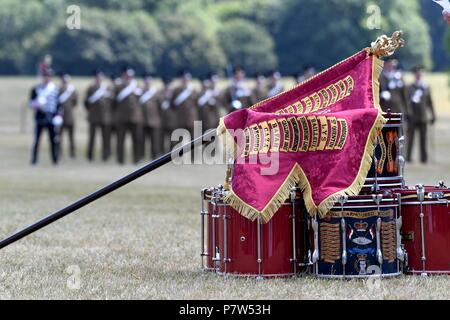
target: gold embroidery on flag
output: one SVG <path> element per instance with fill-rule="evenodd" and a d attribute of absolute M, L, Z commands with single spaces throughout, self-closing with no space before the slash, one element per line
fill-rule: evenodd
<path fill-rule="evenodd" d="M 347 90 L 345 96 L 346 97 L 350 95 L 354 88 L 354 81 L 352 77 L 351 76 L 347 76 L 344 80 L 347 86 Z"/>
<path fill-rule="evenodd" d="M 331 84 L 331 85 L 327 87 L 327 91 L 328 89 L 331 93 L 330 105 L 332 105 L 337 102 L 338 96 L 338 91 L 335 85 L 333 84 Z"/>
<path fill-rule="evenodd" d="M 337 82 L 337 86 L 339 87 L 339 92 L 338 101 L 342 100 L 346 95 L 346 86 L 343 80 L 341 80 Z"/>
<path fill-rule="evenodd" d="M 331 132 L 330 138 L 327 144 L 325 149 L 328 150 L 333 150 L 336 144 L 337 140 L 338 130 L 338 126 L 337 119 L 334 117 L 328 117 L 328 120 L 330 124 Z"/>
<path fill-rule="evenodd" d="M 320 124 L 321 131 L 320 136 L 319 145 L 317 149 L 317 151 L 321 151 L 325 149 L 328 138 L 328 125 L 327 118 L 324 116 L 319 116 L 317 118 Z"/>
<path fill-rule="evenodd" d="M 317 118 L 314 116 L 310 116 L 307 118 L 310 124 L 311 124 L 312 138 L 311 144 L 309 148 L 309 151 L 316 151 L 319 141 L 319 130 Z"/>
<path fill-rule="evenodd" d="M 320 92 L 321 96 L 322 94 L 323 100 L 323 108 L 324 108 L 328 107 L 329 103 L 329 99 L 330 97 L 326 89 L 321 89 Z"/>
<path fill-rule="evenodd" d="M 263 122 L 258 125 L 261 127 L 263 136 L 263 144 L 262 149 L 260 152 L 264 153 L 268 153 L 270 149 L 271 141 L 271 133 L 267 122 Z"/>
<path fill-rule="evenodd" d="M 247 126 L 244 130 L 245 141 L 245 145 L 244 150 L 242 154 L 242 157 L 247 157 L 249 155 L 250 149 L 250 131 L 248 127 Z"/>
<path fill-rule="evenodd" d="M 251 130 L 253 137 L 253 145 L 251 151 L 250 150 L 250 155 L 255 155 L 259 153 L 260 147 L 261 138 L 260 135 L 260 130 L 258 125 L 253 125 L 248 128 Z"/>
<path fill-rule="evenodd" d="M 308 113 L 311 112 L 311 111 L 313 107 L 313 103 L 311 98 L 309 97 L 311 96 L 308 96 L 304 98 L 300 101 L 303 102 L 306 106 L 306 107 L 304 111 L 304 113 Z"/>
<path fill-rule="evenodd" d="M 292 114 L 299 113 L 306 113 L 315 112 L 321 110 L 330 106 L 343 99 L 351 94 L 354 88 L 355 84 L 354 79 L 350 76 L 348 76 L 343 79 L 341 79 L 333 83 L 326 87 L 312 93 L 298 101 L 282 109 L 275 111 L 276 114 L 284 114 L 288 113 Z"/>
<path fill-rule="evenodd" d="M 321 100 L 319 94 L 316 92 L 311 95 L 311 98 L 314 102 L 314 106 L 312 110 L 312 112 L 315 112 L 321 109 L 322 107 Z"/>
<path fill-rule="evenodd" d="M 297 152 L 299 144 L 300 136 L 299 125 L 295 117 L 292 117 L 287 120 L 290 122 L 292 129 L 293 134 L 291 139 L 292 141 L 291 145 L 289 149 L 290 152 Z"/>
<path fill-rule="evenodd" d="M 293 105 L 291 105 L 286 108 L 287 112 L 288 113 L 292 114 L 296 113 L 294 108 Z"/>
<path fill-rule="evenodd" d="M 270 151 L 273 152 L 279 152 L 280 143 L 281 139 L 280 134 L 280 129 L 276 120 L 277 119 L 273 119 L 273 120 L 268 121 L 269 129 L 270 127 L 270 132 L 273 136 L 272 147 L 271 145 Z"/>
<path fill-rule="evenodd" d="M 310 138 L 308 122 L 307 123 L 306 117 L 302 116 L 297 118 L 300 122 L 300 125 L 302 129 L 302 135 L 300 151 L 304 152 L 308 151 L 309 146 L 310 142 Z"/>
<path fill-rule="evenodd" d="M 344 147 L 348 134 L 348 130 L 347 121 L 346 123 L 345 119 L 339 119 L 338 121 L 340 125 L 341 131 L 338 144 L 337 145 L 335 148 L 340 150 Z"/>
<path fill-rule="evenodd" d="M 303 113 L 303 107 L 301 103 L 302 102 L 296 102 L 292 105 L 295 110 L 295 113 Z"/>
<path fill-rule="evenodd" d="M 283 119 L 279 119 L 283 132 L 283 143 L 281 147 L 280 146 L 280 151 L 287 152 L 289 151 L 290 139 L 290 132 L 288 123 L 286 119 L 284 117 Z"/>

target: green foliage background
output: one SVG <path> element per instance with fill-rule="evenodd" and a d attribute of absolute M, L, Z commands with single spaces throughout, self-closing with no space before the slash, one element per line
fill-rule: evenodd
<path fill-rule="evenodd" d="M 39 61 L 46 52 L 52 54 L 57 71 L 65 70 L 74 74 L 88 74 L 99 66 L 109 73 L 117 73 L 125 65 L 131 65 L 141 72 L 155 72 L 165 76 L 174 76 L 183 69 L 188 68 L 198 77 L 213 71 L 222 71 L 229 65 L 245 67 L 249 74 L 279 68 L 285 75 L 301 71 L 305 64 L 312 63 L 321 69 L 327 67 L 367 46 L 380 34 L 388 34 L 397 29 L 403 29 L 408 43 L 407 47 L 398 52 L 405 69 L 421 63 L 429 68 L 433 67 L 432 61 L 436 61 L 435 69 L 446 69 L 445 25 L 435 22 L 441 20 L 439 8 L 433 7 L 424 0 L 226 0 L 78 0 L 76 4 L 81 7 L 81 30 L 70 30 L 66 27 L 67 7 L 75 3 L 69 0 L 0 0 L 0 74 L 34 74 Z M 381 9 L 381 29 L 369 30 L 367 26 L 368 13 L 367 6 L 376 3 Z"/>

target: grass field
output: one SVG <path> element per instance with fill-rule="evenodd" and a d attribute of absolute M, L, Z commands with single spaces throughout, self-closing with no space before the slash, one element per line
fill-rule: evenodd
<path fill-rule="evenodd" d="M 253 279 L 224 278 L 200 271 L 200 235 L 199 230 L 200 188 L 223 183 L 224 166 L 182 166 L 168 165 L 124 188 L 0 251 L 0 298 L 49 299 L 295 299 L 450 299 L 450 276 L 424 278 L 409 276 L 383 280 L 379 283 L 363 281 L 339 281 L 321 280 L 308 276 L 297 278 L 258 281 Z M 133 170 L 133 166 L 118 167 L 115 162 L 88 164 L 84 157 L 86 137 L 85 114 L 80 106 L 77 113 L 78 123 L 77 140 L 79 149 L 77 160 L 64 159 L 57 169 L 49 164 L 48 144 L 43 139 L 39 167 L 29 167 L 31 135 L 31 112 L 25 112 L 23 106 L 34 78 L 0 78 L 0 238 L 67 204 Z M 431 165 L 423 166 L 416 163 L 407 164 L 407 183 L 412 184 L 419 182 L 436 184 L 437 180 L 450 178 L 450 94 L 446 75 L 437 74 L 426 77 L 432 84 L 439 118 L 434 130 L 436 141 Z M 75 84 L 84 90 L 86 79 L 75 79 Z"/>

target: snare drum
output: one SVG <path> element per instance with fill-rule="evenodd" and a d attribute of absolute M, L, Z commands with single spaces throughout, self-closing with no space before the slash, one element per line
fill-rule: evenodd
<path fill-rule="evenodd" d="M 403 172 L 404 160 L 403 156 L 404 144 L 402 125 L 403 126 L 402 114 L 398 113 L 382 113 L 387 120 L 382 130 L 378 135 L 376 141 L 376 145 L 374 153 L 372 165 L 361 192 L 363 194 L 370 194 L 382 190 L 397 188 L 403 187 Z"/>
<path fill-rule="evenodd" d="M 408 272 L 415 274 L 450 274 L 450 189 L 446 188 L 443 183 L 436 187 L 419 185 L 395 191 L 401 193 L 401 208 L 403 220 L 402 235 L 402 240 L 408 255 Z"/>
<path fill-rule="evenodd" d="M 202 251 L 202 269 L 213 271 L 223 275 L 232 275 L 266 277 L 272 277 L 293 276 L 304 270 L 306 264 L 302 262 L 307 260 L 306 239 L 307 234 L 303 232 L 307 221 L 305 217 L 306 211 L 297 191 L 292 191 L 290 200 L 283 204 L 270 221 L 264 224 L 259 220 L 251 221 L 241 215 L 230 206 L 224 203 L 223 199 L 226 194 L 222 187 L 202 190 L 202 227 L 201 231 Z"/>
<path fill-rule="evenodd" d="M 397 196 L 385 196 L 378 194 L 376 195 L 361 195 L 350 197 L 341 197 L 338 205 L 332 208 L 326 217 L 311 219 L 311 235 L 313 251 L 312 256 L 312 262 L 314 266 L 314 274 L 319 277 L 332 278 L 363 278 L 373 276 L 398 276 L 401 272 L 401 265 L 400 261 L 404 259 L 404 254 L 401 248 L 400 234 L 401 218 L 399 214 L 399 201 Z"/>

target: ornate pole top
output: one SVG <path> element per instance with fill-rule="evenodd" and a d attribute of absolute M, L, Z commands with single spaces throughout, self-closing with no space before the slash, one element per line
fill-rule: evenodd
<path fill-rule="evenodd" d="M 368 52 L 374 55 L 379 58 L 393 55 L 396 49 L 400 47 L 404 47 L 406 41 L 402 38 L 403 32 L 400 30 L 393 33 L 391 37 L 384 35 L 377 38 L 376 41 L 372 42 L 370 48 L 368 48 Z"/>

